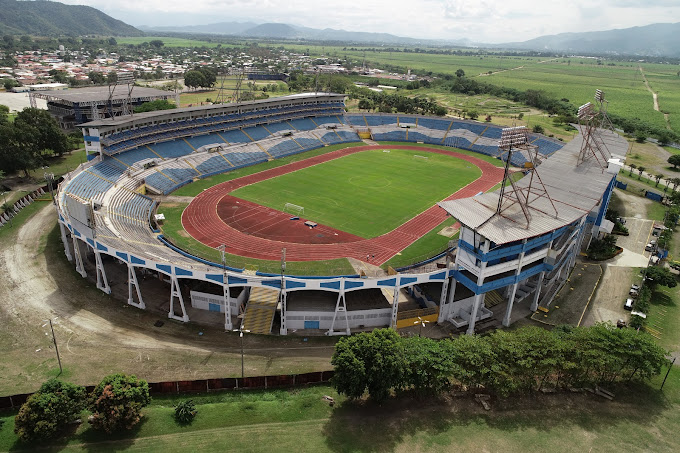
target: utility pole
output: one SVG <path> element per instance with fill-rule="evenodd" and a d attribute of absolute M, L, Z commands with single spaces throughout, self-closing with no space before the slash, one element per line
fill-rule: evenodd
<path fill-rule="evenodd" d="M 53 342 L 55 349 L 57 357 L 60 370 L 59 376 L 60 375 L 64 372 L 63 371 L 62 364 L 60 358 L 58 347 L 55 334 L 53 327 L 52 319 L 50 318 L 48 322 L 50 326 Z M 48 324 L 46 323 L 41 327 L 44 327 Z"/>

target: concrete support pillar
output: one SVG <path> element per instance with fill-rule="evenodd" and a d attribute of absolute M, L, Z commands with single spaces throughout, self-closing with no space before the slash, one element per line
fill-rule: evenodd
<path fill-rule="evenodd" d="M 515 283 L 515 284 L 510 286 L 510 293 L 507 304 L 506 311 L 505 315 L 502 321 L 502 325 L 509 328 L 511 317 L 512 309 L 514 304 L 514 300 L 519 283 Z"/>
<path fill-rule="evenodd" d="M 142 298 L 141 291 L 137 280 L 136 273 L 132 264 L 128 263 L 128 287 L 129 291 L 128 304 L 133 306 L 137 308 L 144 309 L 146 308 L 145 304 Z M 134 295 L 136 291 L 138 303 L 134 301 Z M 135 292 L 132 291 L 134 287 Z"/>
<path fill-rule="evenodd" d="M 351 335 L 347 313 L 345 295 L 345 279 L 341 277 L 341 282 L 340 289 L 336 303 L 332 323 L 329 329 L 326 334 L 331 336 L 336 335 Z M 335 324 L 339 314 L 344 317 L 345 321 L 345 332 L 335 331 Z"/>
<path fill-rule="evenodd" d="M 77 238 L 76 238 L 75 234 L 72 234 L 72 241 L 76 267 L 75 268 L 78 273 L 84 278 L 87 276 L 84 266 Z"/>
<path fill-rule="evenodd" d="M 96 245 L 93 249 L 95 254 L 96 269 L 97 283 L 97 288 L 106 293 L 106 294 L 110 294 L 111 290 L 109 286 L 103 263 L 101 259 L 101 253 L 97 250 Z"/>
<path fill-rule="evenodd" d="M 471 335 L 475 333 L 474 329 L 475 327 L 477 315 L 481 304 L 484 298 L 484 294 L 476 294 L 474 298 L 473 305 L 472 313 L 471 314 L 467 331 L 467 335 Z"/>
<path fill-rule="evenodd" d="M 179 285 L 178 280 L 175 275 L 171 275 L 171 288 L 170 305 L 168 314 L 168 318 L 173 319 L 184 322 L 188 322 L 189 320 L 188 314 L 186 312 L 185 306 L 182 294 Z M 174 310 L 174 301 L 176 297 L 180 304 L 182 315 L 180 316 L 175 315 Z"/>
<path fill-rule="evenodd" d="M 544 271 L 539 274 L 539 276 L 536 290 L 535 291 L 530 309 L 535 312 L 538 308 L 539 300 L 543 282 L 545 275 L 545 271 Z"/>
<path fill-rule="evenodd" d="M 59 224 L 62 242 L 64 247 L 64 251 L 67 258 L 69 262 L 73 262 L 73 258 L 70 252 L 68 242 L 66 231 L 66 229 L 63 223 L 59 222 L 58 221 Z"/>

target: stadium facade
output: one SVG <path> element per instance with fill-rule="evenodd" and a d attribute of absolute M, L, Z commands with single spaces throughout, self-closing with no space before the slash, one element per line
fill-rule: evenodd
<path fill-rule="evenodd" d="M 457 250 L 446 254 L 446 264 L 421 266 L 378 277 L 353 275 L 310 277 L 253 272 L 197 258 L 165 241 L 153 221 L 157 202 L 140 192 L 167 194 L 194 180 L 336 143 L 360 142 L 366 132 L 374 139 L 454 146 L 497 157 L 500 127 L 458 120 L 410 115 L 345 114 L 343 95 L 309 93 L 259 101 L 176 109 L 94 121 L 81 125 L 89 151 L 94 157 L 62 181 L 55 197 L 65 254 L 84 278 L 89 257 L 100 290 L 111 293 L 106 270 L 121 265 L 127 276 L 128 304 L 145 309 L 142 275 L 155 275 L 168 283 L 168 318 L 189 321 L 186 297 L 190 294 L 192 307 L 215 312 L 230 330 L 241 316 L 246 329 L 268 334 L 277 318 L 281 335 L 293 330 L 321 330 L 330 335 L 345 335 L 359 329 L 388 326 L 395 328 L 412 325 L 415 318 L 449 323 L 473 333 L 478 322 L 492 316 L 485 304 L 485 297 L 502 298 L 508 303 L 503 323 L 509 325 L 513 308 L 524 303 L 534 311 L 540 302 L 548 304 L 571 270 L 584 243 L 606 228 L 604 217 L 620 160 L 627 150 L 627 142 L 613 133 L 603 133 L 612 158 L 607 169 L 589 160 L 578 164 L 582 136 L 565 145 L 537 134 L 531 138 L 541 153 L 540 175 L 558 211 L 551 214 L 540 202 L 530 205 L 531 222 L 521 223 L 517 209 L 510 209 L 499 216 L 495 207 L 500 196 L 496 192 L 439 204 L 462 224 Z M 404 293 L 421 304 L 416 310 L 403 310 Z M 510 161 L 516 166 L 527 166 L 527 156 L 517 152 Z"/>

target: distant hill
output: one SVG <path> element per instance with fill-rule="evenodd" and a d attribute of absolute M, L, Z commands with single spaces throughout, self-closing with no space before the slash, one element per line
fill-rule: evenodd
<path fill-rule="evenodd" d="M 335 41 L 350 43 L 403 44 L 443 44 L 444 41 L 408 38 L 385 33 L 363 32 L 358 32 L 330 29 L 319 29 L 297 26 L 281 23 L 272 23 L 256 24 L 248 22 L 225 22 L 205 25 L 185 26 L 163 26 L 151 27 L 139 26 L 145 31 L 150 33 L 163 31 L 168 32 L 216 34 L 263 39 L 295 39 Z M 447 41 L 448 44 L 466 45 L 467 40 Z"/>
<path fill-rule="evenodd" d="M 581 53 L 656 56 L 680 57 L 680 23 L 659 23 L 645 26 L 594 32 L 570 33 L 543 36 L 523 42 L 502 44 L 497 47 L 524 49 L 544 51 L 564 51 Z"/>
<path fill-rule="evenodd" d="M 150 26 L 139 26 L 140 30 L 145 30 L 151 32 L 171 32 L 180 33 L 203 34 L 239 35 L 247 30 L 257 26 L 258 24 L 251 22 L 222 22 L 203 25 L 176 26 L 171 25 L 148 27 Z"/>
<path fill-rule="evenodd" d="M 76 5 L 66 5 L 61 3 L 49 1 L 30 1 L 0 0 L 0 34 L 25 34 L 45 36 L 64 35 L 78 36 L 83 35 L 128 36 L 143 36 L 143 32 L 119 20 L 115 19 L 92 7 Z"/>

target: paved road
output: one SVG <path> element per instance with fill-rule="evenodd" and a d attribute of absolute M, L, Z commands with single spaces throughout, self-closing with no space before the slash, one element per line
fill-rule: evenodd
<path fill-rule="evenodd" d="M 617 245 L 631 252 L 642 254 L 648 258 L 649 258 L 651 252 L 645 252 L 644 250 L 649 241 L 652 237 L 651 234 L 654 221 L 652 220 L 630 217 L 626 217 L 626 226 L 629 231 L 629 236 L 618 236 Z"/>

